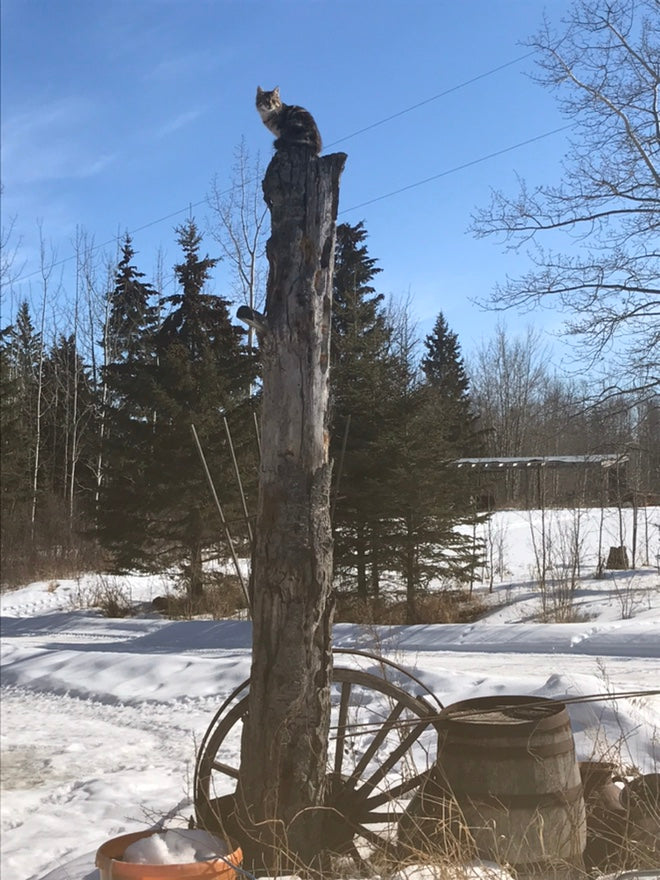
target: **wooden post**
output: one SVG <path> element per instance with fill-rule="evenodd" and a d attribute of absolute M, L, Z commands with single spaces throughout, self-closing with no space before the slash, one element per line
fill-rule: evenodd
<path fill-rule="evenodd" d="M 261 464 L 252 571 L 253 619 L 253 649 L 248 714 L 243 730 L 236 810 L 245 835 L 241 841 L 248 866 L 273 871 L 297 862 L 309 865 L 322 847 L 322 811 L 313 809 L 324 802 L 331 674 L 332 576 L 332 545 L 330 515 L 330 467 L 328 453 L 328 395 L 332 289 L 339 180 L 347 156 L 340 153 L 318 158 L 301 146 L 278 151 L 270 163 L 263 182 L 264 197 L 271 211 L 271 235 L 266 249 L 270 266 L 265 314 L 260 330 L 263 379 L 261 426 Z"/>

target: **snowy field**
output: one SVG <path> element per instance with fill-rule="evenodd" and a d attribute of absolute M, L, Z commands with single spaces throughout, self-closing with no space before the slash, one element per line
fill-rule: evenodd
<path fill-rule="evenodd" d="M 192 811 L 192 782 L 197 746 L 222 700 L 249 675 L 251 633 L 248 621 L 167 621 L 149 608 L 150 600 L 169 589 L 165 578 L 135 576 L 118 579 L 140 609 L 136 617 L 110 620 L 85 604 L 98 588 L 98 575 L 76 580 L 35 583 L 0 596 L 2 619 L 2 877 L 11 880 L 95 880 L 94 852 L 106 839 L 164 821 L 168 826 L 185 824 Z M 489 541 L 494 585 L 487 570 L 474 591 L 493 609 L 476 623 L 377 628 L 337 623 L 334 632 L 335 647 L 376 651 L 405 666 L 446 705 L 462 699 L 497 694 L 526 694 L 561 698 L 660 689 L 660 508 L 648 508 L 640 514 L 636 571 L 606 572 L 603 579 L 595 579 L 600 511 L 585 513 L 580 524 L 580 581 L 570 596 L 570 615 L 565 614 L 566 597 L 559 552 L 576 521 L 573 512 L 547 512 L 546 529 L 557 528 L 546 555 L 553 565 L 547 576 L 563 582 L 541 596 L 532 579 L 540 533 L 540 514 L 501 512 L 492 518 Z M 569 705 L 579 759 L 614 758 L 643 772 L 657 772 L 660 765 L 660 696 L 648 695 Z M 603 549 L 620 544 L 618 511 L 605 511 Z M 341 661 L 380 675 L 380 666 L 368 658 L 341 657 Z M 554 608 L 574 622 L 538 622 Z M 228 741 L 224 759 L 238 761 L 238 741 Z M 624 543 L 631 547 L 630 510 L 623 521 Z"/>

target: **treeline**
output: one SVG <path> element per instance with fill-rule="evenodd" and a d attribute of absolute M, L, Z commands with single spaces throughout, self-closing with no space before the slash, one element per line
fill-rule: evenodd
<path fill-rule="evenodd" d="M 2 581 L 9 584 L 91 567 L 116 571 L 178 569 L 191 597 L 204 591 L 205 559 L 229 557 L 228 533 L 239 554 L 248 555 L 258 481 L 259 438 L 259 353 L 244 329 L 233 322 L 231 301 L 211 289 L 216 259 L 203 254 L 201 233 L 192 218 L 176 230 L 181 259 L 174 267 L 175 292 L 167 293 L 165 284 L 145 281 L 129 235 L 101 290 L 90 281 L 81 258 L 67 333 L 52 333 L 45 272 L 42 308 L 35 315 L 23 301 L 1 336 L 2 430 Z M 337 581 L 363 598 L 376 595 L 393 572 L 405 586 L 410 619 L 418 596 L 433 578 L 455 584 L 471 580 L 480 555 L 471 538 L 482 489 L 471 472 L 454 466 L 455 459 L 479 456 L 618 451 L 634 440 L 646 442 L 657 425 L 657 408 L 646 402 L 644 412 L 619 399 L 587 409 L 578 390 L 549 377 L 536 336 L 511 341 L 502 328 L 467 370 L 457 338 L 441 313 L 420 349 L 406 309 L 394 310 L 376 290 L 377 262 L 368 252 L 364 225 L 338 226 L 333 310 L 331 453 L 334 463 L 332 506 Z M 512 483 L 505 500 L 519 502 L 521 489 Z"/>
<path fill-rule="evenodd" d="M 176 230 L 182 258 L 174 267 L 175 291 L 167 294 L 148 283 L 138 267 L 132 241 L 127 236 L 97 312 L 100 321 L 88 321 L 83 297 L 76 297 L 73 332 L 47 341 L 44 323 L 22 301 L 12 324 L 2 332 L 2 553 L 4 582 L 55 573 L 59 567 L 94 565 L 114 570 L 179 568 L 191 596 L 204 590 L 203 560 L 230 555 L 216 497 L 237 552 L 247 556 L 258 481 L 259 444 L 268 440 L 258 436 L 259 358 L 244 329 L 232 321 L 229 300 L 209 290 L 216 259 L 203 254 L 202 237 L 193 219 Z M 338 578 L 364 595 L 377 593 L 384 571 L 397 571 L 405 579 L 411 598 L 433 576 L 467 579 L 476 561 L 473 546 L 453 528 L 471 517 L 470 497 L 465 478 L 447 463 L 478 448 L 465 370 L 457 341 L 440 315 L 420 369 L 407 322 L 389 311 L 371 283 L 379 270 L 367 251 L 363 225 L 338 227 L 334 307 L 331 453 L 336 463 L 332 500 Z M 84 347 L 93 326 L 94 344 Z"/>
<path fill-rule="evenodd" d="M 577 371 L 576 363 L 568 361 L 559 375 L 550 368 L 551 357 L 540 333 L 532 329 L 513 338 L 499 325 L 492 338 L 480 346 L 468 367 L 473 405 L 478 413 L 486 454 L 493 457 L 588 456 L 609 455 L 619 463 L 606 469 L 598 465 L 569 464 L 545 468 L 543 476 L 543 499 L 539 498 L 539 469 L 520 468 L 483 471 L 477 483 L 490 507 L 539 507 L 542 501 L 553 506 L 609 505 L 660 503 L 660 396 L 652 391 L 621 393 L 608 392 L 586 378 L 567 378 Z"/>

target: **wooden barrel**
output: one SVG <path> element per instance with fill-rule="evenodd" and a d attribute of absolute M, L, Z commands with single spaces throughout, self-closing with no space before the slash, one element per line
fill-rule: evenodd
<path fill-rule="evenodd" d="M 572 877 L 583 865 L 582 855 L 586 844 L 585 810 L 581 780 L 568 713 L 564 704 L 553 700 L 524 696 L 496 696 L 469 700 L 454 704 L 443 710 L 435 778 L 437 789 L 454 804 L 454 824 L 459 813 L 462 833 L 467 830 L 478 855 L 513 867 L 518 877 Z"/>

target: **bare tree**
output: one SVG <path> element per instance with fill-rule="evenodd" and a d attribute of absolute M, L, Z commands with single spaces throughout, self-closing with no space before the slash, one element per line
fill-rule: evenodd
<path fill-rule="evenodd" d="M 535 425 L 541 410 L 542 400 L 548 377 L 545 365 L 547 353 L 542 344 L 540 332 L 528 327 L 524 335 L 511 336 L 501 322 L 497 327 L 493 338 L 479 347 L 470 363 L 470 378 L 473 398 L 483 426 L 490 438 L 489 445 L 492 454 L 506 456 L 539 453 L 535 440 Z"/>
<path fill-rule="evenodd" d="M 16 217 L 11 217 L 7 219 L 7 224 L 2 226 L 0 230 L 0 287 L 9 287 L 20 274 L 22 267 L 16 266 L 16 259 L 20 249 L 21 243 L 21 239 L 15 239 L 14 234 L 16 222 Z"/>
<path fill-rule="evenodd" d="M 76 256 L 76 269 L 75 292 L 73 306 L 73 380 L 71 410 L 71 432 L 70 457 L 68 477 L 69 524 L 71 529 L 73 523 L 75 504 L 76 473 L 79 459 L 79 373 L 81 364 L 78 356 L 80 333 L 80 315 L 82 294 L 85 275 L 88 274 L 89 242 L 84 232 L 77 226 L 74 244 Z"/>
<path fill-rule="evenodd" d="M 495 191 L 489 206 L 475 215 L 472 228 L 477 236 L 497 235 L 514 251 L 528 245 L 533 269 L 496 287 L 490 301 L 491 306 L 526 308 L 551 304 L 566 312 L 565 331 L 574 335 L 590 365 L 609 355 L 618 377 L 608 390 L 624 388 L 647 389 L 660 384 L 660 115 L 660 0 L 577 0 L 557 33 L 546 20 L 538 34 L 527 43 L 537 52 L 538 83 L 556 92 L 560 108 L 574 122 L 562 182 L 557 186 L 542 184 L 531 187 L 521 180 L 519 193 L 513 197 Z"/>
<path fill-rule="evenodd" d="M 543 402 L 548 380 L 548 373 L 546 368 L 547 352 L 543 345 L 540 332 L 528 327 L 524 335 L 510 336 L 503 324 L 498 324 L 493 338 L 480 346 L 468 365 L 472 398 L 487 445 L 489 454 L 504 457 L 540 454 L 541 448 Z M 505 471 L 506 500 L 514 500 L 521 489 L 519 472 Z"/>
<path fill-rule="evenodd" d="M 215 240 L 219 243 L 224 258 L 228 261 L 232 272 L 234 298 L 252 308 L 262 310 L 265 294 L 265 238 L 267 230 L 267 211 L 264 205 L 261 190 L 263 171 L 259 154 L 253 161 L 243 140 L 235 149 L 235 163 L 232 170 L 232 181 L 229 189 L 221 190 L 216 176 L 208 200 L 215 218 L 210 231 Z M 253 349 L 254 337 L 254 328 L 250 326 L 248 330 L 248 345 Z"/>
<path fill-rule="evenodd" d="M 34 550 L 36 537 L 36 528 L 37 506 L 39 491 L 39 477 L 41 458 L 43 415 L 44 363 L 44 348 L 43 343 L 40 348 L 36 393 L 36 409 L 34 431 L 34 450 L 32 471 L 31 511 L 30 516 L 32 549 Z M 47 303 L 50 295 L 49 288 L 53 267 L 57 258 L 53 251 L 48 255 L 41 222 L 39 222 L 40 252 L 40 269 L 42 293 L 40 316 L 39 336 L 43 341 L 45 329 Z"/>
<path fill-rule="evenodd" d="M 107 425 L 108 383 L 107 378 L 107 366 L 111 363 L 112 353 L 112 344 L 110 328 L 110 296 L 105 293 L 102 299 L 99 324 L 101 328 L 100 353 L 100 365 L 96 357 L 94 363 L 93 380 L 94 386 L 97 390 L 97 404 L 98 408 L 97 425 L 97 453 L 94 468 L 94 509 L 98 512 L 103 477 L 105 444 Z M 105 266 L 105 277 L 104 290 L 109 292 L 112 288 L 112 282 L 116 270 L 117 258 L 113 261 L 107 260 Z M 95 365 L 99 367 L 98 372 Z"/>

